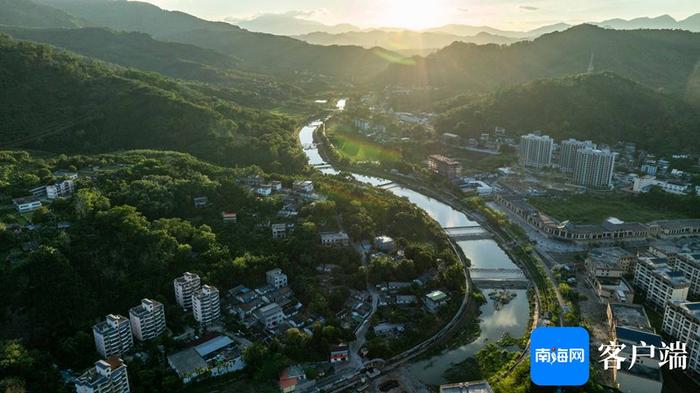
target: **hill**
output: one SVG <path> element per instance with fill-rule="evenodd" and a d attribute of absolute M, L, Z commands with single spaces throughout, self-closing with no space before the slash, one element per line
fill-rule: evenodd
<path fill-rule="evenodd" d="M 35 28 L 52 27 L 74 28 L 84 26 L 88 23 L 65 12 L 47 5 L 39 4 L 26 0 L 0 0 L 0 25 L 31 27 Z"/>
<path fill-rule="evenodd" d="M 700 57 L 700 34 L 676 30 L 643 30 L 621 31 L 604 29 L 590 25 L 581 25 L 562 32 L 547 34 L 533 41 L 525 41 L 506 46 L 455 43 L 425 58 L 416 58 L 413 65 L 392 65 L 378 78 L 382 83 L 408 86 L 425 85 L 461 92 L 470 91 L 483 91 L 536 79 L 558 77 L 586 72 L 592 61 L 595 71 L 612 71 L 653 88 L 676 94 L 686 94 L 689 80 Z"/>
<path fill-rule="evenodd" d="M 495 35 L 483 32 L 472 36 L 464 36 L 435 32 L 418 32 L 407 30 L 386 31 L 382 30 L 373 30 L 360 32 L 348 32 L 336 34 L 317 32 L 293 37 L 306 42 L 319 45 L 355 45 L 370 48 L 378 46 L 399 52 L 411 50 L 423 51 L 427 49 L 436 49 L 444 47 L 456 41 L 479 44 L 495 43 L 500 44 L 516 42 L 518 39 Z"/>
<path fill-rule="evenodd" d="M 279 82 L 268 76 L 252 73 L 243 69 L 240 60 L 224 55 L 212 50 L 185 44 L 157 41 L 145 33 L 127 32 L 117 32 L 103 28 L 59 29 L 0 28 L 0 31 L 11 35 L 16 38 L 54 45 L 86 56 L 121 65 L 159 73 L 174 78 L 213 83 L 228 88 L 236 102 L 246 106 L 267 107 L 276 106 L 280 100 L 295 99 L 302 94 L 301 90 Z"/>
<path fill-rule="evenodd" d="M 558 79 L 540 80 L 501 90 L 495 93 L 476 98 L 455 99 L 449 109 L 441 113 L 436 122 L 436 128 L 441 132 L 454 132 L 469 137 L 479 136 L 482 131 L 498 126 L 507 128 L 510 135 L 517 135 L 539 129 L 558 140 L 573 137 L 579 139 L 591 139 L 599 143 L 613 144 L 619 141 L 634 142 L 641 148 L 659 152 L 700 151 L 700 143 L 697 139 L 697 131 L 700 127 L 700 112 L 680 99 L 659 93 L 612 73 L 599 73 L 574 76 Z"/>
<path fill-rule="evenodd" d="M 331 47 L 313 45 L 287 37 L 251 32 L 227 23 L 207 21 L 182 12 L 163 10 L 151 4 L 133 1 L 104 1 L 66 0 L 55 3 L 55 6 L 71 14 L 90 21 L 96 25 L 118 30 L 144 32 L 158 39 L 189 44 L 215 50 L 227 55 L 240 59 L 247 69 L 261 72 L 282 73 L 286 74 L 304 72 L 349 77 L 363 77 L 372 76 L 383 70 L 390 62 L 403 57 L 388 51 L 379 49 L 371 50 L 353 46 Z"/>
<path fill-rule="evenodd" d="M 223 98 L 217 98 L 212 88 L 178 82 L 158 76 L 77 57 L 44 45 L 18 41 L 0 34 L 0 84 L 3 88 L 0 97 L 0 147 L 21 147 L 61 153 L 90 153 L 141 148 L 164 149 L 188 152 L 202 158 L 228 165 L 255 164 L 277 170 L 294 170 L 304 166 L 303 154 L 296 145 L 293 121 L 287 118 L 245 108 Z"/>

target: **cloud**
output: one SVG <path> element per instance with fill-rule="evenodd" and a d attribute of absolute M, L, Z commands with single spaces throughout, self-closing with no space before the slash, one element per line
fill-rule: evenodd
<path fill-rule="evenodd" d="M 520 6 L 519 8 L 524 10 L 531 11 L 539 10 L 539 8 L 534 6 Z"/>

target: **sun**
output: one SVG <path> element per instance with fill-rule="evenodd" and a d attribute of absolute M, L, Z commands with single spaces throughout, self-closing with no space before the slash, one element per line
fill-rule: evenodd
<path fill-rule="evenodd" d="M 383 0 L 381 9 L 382 15 L 382 20 L 387 27 L 398 27 L 418 30 L 443 24 L 447 16 L 443 1 L 439 0 Z"/>

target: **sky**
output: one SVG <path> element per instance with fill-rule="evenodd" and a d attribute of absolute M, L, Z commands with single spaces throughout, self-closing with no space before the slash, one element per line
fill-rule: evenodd
<path fill-rule="evenodd" d="M 637 17 L 668 14 L 677 19 L 682 19 L 700 11 L 700 0 L 485 0 L 271 0 L 141 0 L 147 1 L 169 10 L 180 10 L 209 20 L 223 20 L 227 18 L 248 18 L 267 13 L 291 13 L 330 25 L 342 23 L 349 23 L 362 27 L 399 27 L 415 29 L 434 27 L 452 23 L 490 26 L 503 29 L 524 30 L 560 22 L 573 24 L 617 18 L 631 19 Z"/>

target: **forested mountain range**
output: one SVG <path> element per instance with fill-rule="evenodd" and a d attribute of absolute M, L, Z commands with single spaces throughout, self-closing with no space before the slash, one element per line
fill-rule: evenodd
<path fill-rule="evenodd" d="M 441 104 L 443 111 L 436 121 L 436 127 L 442 132 L 454 132 L 467 137 L 478 137 L 480 133 L 498 126 L 506 128 L 510 135 L 517 135 L 535 130 L 541 130 L 558 140 L 573 137 L 579 139 L 592 139 L 599 143 L 613 144 L 619 141 L 635 142 L 640 148 L 656 151 L 700 151 L 697 133 L 700 128 L 700 112 L 682 99 L 660 93 L 610 72 L 535 81 L 502 89 L 490 94 L 474 97 L 458 97 Z"/>
<path fill-rule="evenodd" d="M 212 87 L 180 82 L 151 73 L 145 73 L 74 56 L 49 46 L 14 40 L 6 36 L 0 36 L 0 84 L 3 88 L 0 97 L 0 139 L 3 147 L 24 147 L 59 153 L 95 153 L 126 149 L 147 148 L 184 151 L 209 160 L 229 165 L 257 164 L 270 169 L 291 171 L 303 167 L 304 159 L 294 136 L 295 122 L 286 117 L 243 107 L 225 98 L 225 92 Z"/>
<path fill-rule="evenodd" d="M 414 64 L 392 64 L 378 79 L 381 83 L 408 86 L 430 86 L 461 93 L 466 91 L 481 92 L 531 80 L 564 76 L 586 72 L 591 68 L 596 71 L 611 71 L 655 89 L 677 95 L 685 95 L 700 58 L 700 34 L 677 30 L 640 30 L 622 31 L 605 29 L 589 25 L 580 25 L 562 32 L 547 34 L 533 41 L 520 42 L 507 46 L 455 43 L 425 58 L 414 58 Z"/>

